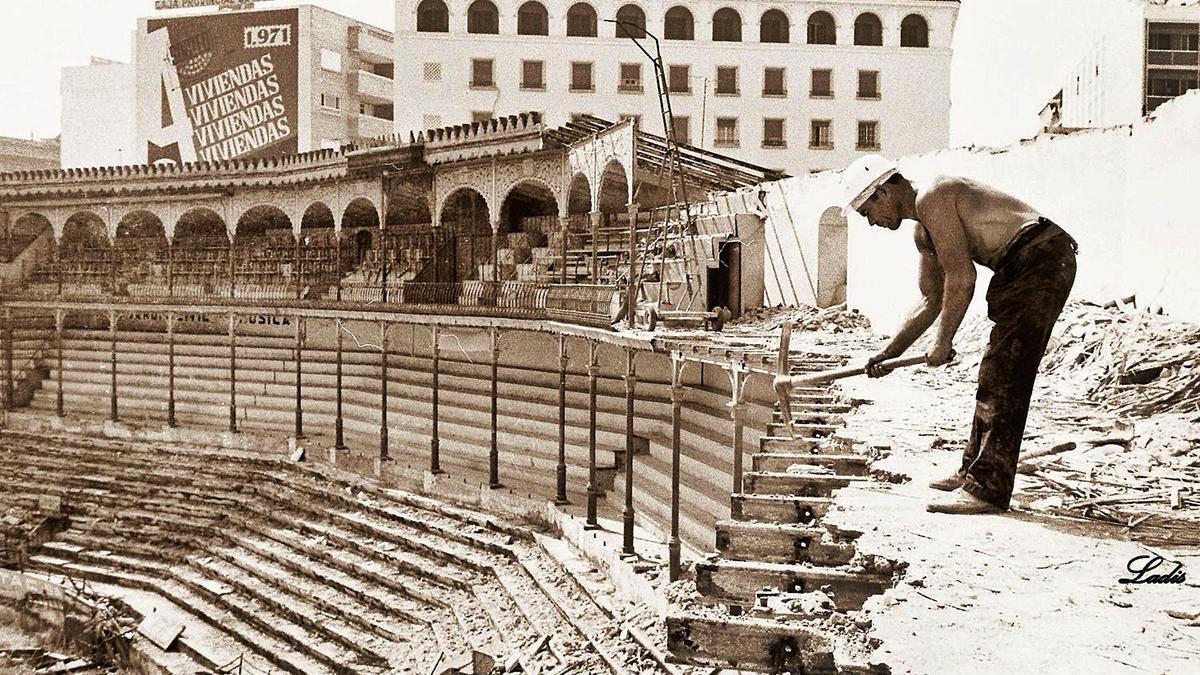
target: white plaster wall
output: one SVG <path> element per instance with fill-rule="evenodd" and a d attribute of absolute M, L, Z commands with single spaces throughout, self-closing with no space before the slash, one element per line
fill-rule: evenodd
<path fill-rule="evenodd" d="M 1128 0 L 1098 0 L 1090 9 L 1076 29 L 1086 30 L 1096 36 L 1090 48 L 1085 51 L 1073 69 L 1066 73 L 1062 83 L 1063 94 L 1062 123 L 1064 127 L 1105 127 L 1132 123 L 1141 117 L 1145 42 L 1142 3 Z"/>
<path fill-rule="evenodd" d="M 690 117 L 691 144 L 700 145 L 702 118 L 704 147 L 754 163 L 798 174 L 842 167 L 864 152 L 856 150 L 858 120 L 879 121 L 882 151 L 896 157 L 946 147 L 949 138 L 950 46 L 958 3 L 896 0 L 769 3 L 680 2 L 664 0 L 637 3 L 646 13 L 648 31 L 662 36 L 664 12 L 676 4 L 686 4 L 695 19 L 695 41 L 662 41 L 664 64 L 690 64 L 692 94 L 671 94 L 673 113 Z M 442 126 L 470 122 L 472 110 L 504 115 L 527 111 L 544 112 L 549 125 L 563 125 L 573 113 L 587 113 L 615 120 L 622 114 L 641 114 L 644 129 L 661 135 L 662 125 L 651 65 L 629 40 L 614 38 L 614 25 L 605 23 L 625 1 L 592 2 L 600 20 L 597 38 L 565 37 L 566 12 L 574 0 L 546 0 L 550 36 L 516 36 L 517 9 L 523 0 L 499 1 L 500 35 L 466 34 L 467 0 L 449 0 L 450 33 L 416 33 L 416 0 L 397 1 L 396 104 L 395 130 L 402 135 L 425 128 L 425 116 L 439 116 Z M 723 6 L 733 6 L 742 16 L 742 43 L 711 42 L 711 15 Z M 838 45 L 805 45 L 807 16 L 820 9 L 835 16 Z M 773 7 L 789 16 L 790 44 L 758 43 L 761 13 Z M 853 19 L 867 11 L 877 13 L 883 24 L 883 47 L 853 46 Z M 900 48 L 900 21 L 911 12 L 925 16 L 930 28 L 930 48 Z M 475 91 L 468 87 L 472 58 L 493 58 L 495 88 Z M 521 60 L 543 60 L 546 91 L 520 90 Z M 569 92 L 570 62 L 592 62 L 595 92 Z M 855 97 L 858 70 L 880 70 L 881 100 L 860 100 Z M 762 97 L 763 70 L 766 66 L 786 68 L 787 97 Z M 715 96 L 716 67 L 733 65 L 739 67 L 739 96 Z M 642 63 L 643 93 L 618 92 L 620 63 Z M 785 118 L 786 148 L 762 148 L 763 118 Z M 810 99 L 811 69 L 832 68 L 834 99 Z M 809 149 L 810 120 L 832 119 L 833 149 Z M 715 146 L 715 118 L 738 117 L 738 147 Z M 424 63 L 441 63 L 442 80 L 428 83 L 423 78 Z M 708 78 L 708 97 L 702 96 L 703 78 Z"/>
<path fill-rule="evenodd" d="M 141 163 L 145 159 L 137 154 L 136 133 L 134 120 L 135 86 L 135 70 L 133 64 L 117 63 L 63 68 L 61 72 L 61 167 L 67 168 L 125 165 Z"/>

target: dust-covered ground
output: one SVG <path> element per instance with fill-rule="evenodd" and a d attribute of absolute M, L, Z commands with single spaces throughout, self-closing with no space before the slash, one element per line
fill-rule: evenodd
<path fill-rule="evenodd" d="M 937 369 L 919 367 L 876 380 L 857 378 L 840 384 L 846 396 L 868 401 L 848 417 L 844 436 L 885 456 L 874 467 L 896 474 L 897 483 L 838 492 L 839 511 L 829 519 L 840 526 L 866 532 L 857 543 L 861 552 L 882 554 L 909 564 L 899 586 L 867 604 L 875 636 L 883 641 L 876 658 L 902 673 L 1189 673 L 1200 663 L 1200 528 L 1196 527 L 1200 456 L 1200 414 L 1194 408 L 1196 327 L 1164 326 L 1164 319 L 1105 317 L 1098 308 L 1074 306 L 1065 314 L 1043 364 L 1022 452 L 1059 450 L 1028 462 L 1018 477 L 1013 510 L 1003 515 L 956 516 L 926 513 L 925 503 L 941 494 L 926 485 L 957 470 L 970 427 L 978 353 L 986 338 L 986 321 L 965 325 L 955 346 L 963 353 L 959 366 Z M 1154 573 L 1166 575 L 1180 566 L 1171 583 L 1123 584 L 1118 580 L 1133 577 L 1128 565 L 1143 566 L 1159 555 L 1164 560 Z M 1127 374 L 1146 370 L 1146 354 L 1170 353 L 1169 365 L 1148 364 L 1155 377 L 1138 385 Z M 1121 337 L 1112 335 L 1119 323 L 1129 329 Z"/>

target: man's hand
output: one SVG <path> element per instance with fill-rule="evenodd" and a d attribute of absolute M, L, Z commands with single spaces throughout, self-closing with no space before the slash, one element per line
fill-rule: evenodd
<path fill-rule="evenodd" d="M 934 367 L 945 365 L 951 361 L 954 357 L 955 353 L 951 345 L 947 344 L 937 344 L 926 355 L 927 364 Z"/>
<path fill-rule="evenodd" d="M 865 367 L 868 377 L 875 378 L 883 377 L 892 371 L 892 370 L 881 365 L 883 361 L 893 358 L 893 356 L 885 351 L 881 351 L 867 360 Z"/>

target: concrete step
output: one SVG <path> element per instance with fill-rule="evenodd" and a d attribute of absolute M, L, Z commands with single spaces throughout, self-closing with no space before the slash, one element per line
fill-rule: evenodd
<path fill-rule="evenodd" d="M 807 593 L 817 591 L 826 593 L 839 611 L 859 610 L 867 599 L 884 591 L 892 585 L 892 578 L 875 575 L 850 573 L 836 568 L 815 567 L 802 564 L 789 564 L 749 561 L 719 560 L 714 562 L 698 562 L 695 567 L 696 587 L 700 594 L 712 600 L 749 605 L 753 603 L 756 592 L 765 588 L 773 588 L 785 593 Z"/>
<path fill-rule="evenodd" d="M 838 474 L 860 476 L 867 475 L 869 471 L 870 459 L 864 455 L 842 454 L 790 453 L 773 452 L 756 454 L 752 459 L 752 471 L 763 473 L 786 473 L 798 466 L 817 466 L 831 469 Z"/>
<path fill-rule="evenodd" d="M 856 551 L 850 542 L 837 541 L 825 528 L 791 524 L 747 522 L 734 520 L 723 520 L 716 523 L 716 549 L 726 559 L 733 560 L 784 563 L 810 563 L 816 565 L 838 566 L 848 564 Z"/>
<path fill-rule="evenodd" d="M 840 669 L 835 661 L 835 644 L 827 634 L 802 625 L 788 625 L 770 617 L 730 616 L 720 617 L 674 612 L 666 617 L 667 647 L 674 661 L 698 666 L 778 673 L 803 673 L 807 675 L 833 675 L 852 671 Z"/>
<path fill-rule="evenodd" d="M 829 497 L 834 490 L 857 483 L 862 484 L 870 479 L 864 476 L 817 473 L 753 472 L 744 473 L 743 482 L 743 490 L 749 493 L 791 495 L 805 497 Z"/>
<path fill-rule="evenodd" d="M 828 497 L 806 497 L 782 495 L 735 493 L 731 495 L 731 519 L 742 521 L 753 521 L 787 523 L 794 523 L 808 525 L 818 522 L 824 517 L 832 505 L 833 500 Z"/>

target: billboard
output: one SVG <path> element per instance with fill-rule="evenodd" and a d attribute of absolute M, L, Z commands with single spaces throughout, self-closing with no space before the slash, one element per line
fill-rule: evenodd
<path fill-rule="evenodd" d="M 139 125 L 146 143 L 146 158 L 149 163 L 207 161 L 287 155 L 298 152 L 298 10 L 294 8 L 147 20 L 138 56 L 140 99 L 144 116 Z"/>

